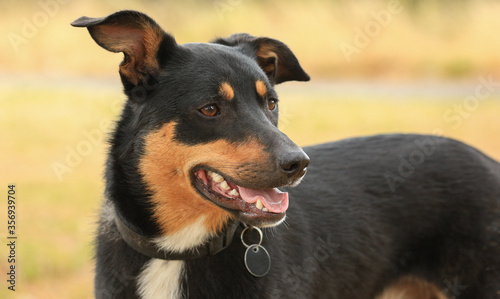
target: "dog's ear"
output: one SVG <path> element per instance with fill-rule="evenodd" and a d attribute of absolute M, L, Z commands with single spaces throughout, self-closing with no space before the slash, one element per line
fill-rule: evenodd
<path fill-rule="evenodd" d="M 109 51 L 114 52 L 124 52 L 124 59 L 120 65 L 120 72 L 122 79 L 134 85 L 148 80 L 148 76 L 156 76 L 160 67 L 160 59 L 165 59 L 177 45 L 175 39 L 163 31 L 157 23 L 145 14 L 135 11 L 120 11 L 106 17 L 98 18 L 81 17 L 70 24 L 76 27 L 86 27 L 92 37 L 100 46 Z"/>
<path fill-rule="evenodd" d="M 220 38 L 211 42 L 221 44 L 228 46 L 239 47 L 244 53 L 256 59 L 258 63 L 268 77 L 272 84 L 278 84 L 287 81 L 295 80 L 298 81 L 309 81 L 310 77 L 302 68 L 293 52 L 283 43 L 274 39 L 263 37 L 255 37 L 245 33 L 234 34 L 227 38 Z"/>

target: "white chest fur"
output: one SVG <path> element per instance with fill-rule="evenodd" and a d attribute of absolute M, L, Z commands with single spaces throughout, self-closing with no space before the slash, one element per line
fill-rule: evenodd
<path fill-rule="evenodd" d="M 146 299 L 164 298 L 173 299 L 181 299 L 182 293 L 181 283 L 183 276 L 184 261 L 180 261 L 174 260 L 170 261 L 158 259 L 152 259 L 146 263 L 141 273 L 138 278 L 138 291 L 141 298 Z M 205 217 L 200 217 L 197 221 L 174 234 L 161 237 L 155 240 L 158 246 L 163 249 L 168 251 L 181 252 L 195 247 L 205 242 L 211 236 L 203 224 Z"/>
<path fill-rule="evenodd" d="M 138 279 L 138 291 L 141 298 L 146 299 L 164 298 L 171 299 L 180 299 L 182 293 L 181 284 L 181 280 L 183 272 L 184 261 L 171 261 L 156 259 L 151 259 L 145 266 Z"/>

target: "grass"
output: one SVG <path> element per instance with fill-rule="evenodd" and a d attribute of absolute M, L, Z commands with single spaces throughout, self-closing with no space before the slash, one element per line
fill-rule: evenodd
<path fill-rule="evenodd" d="M 29 90 L 5 90 L 1 92 L 0 125 L 4 128 L 3 137 L 10 142 L 5 142 L 1 149 L 2 156 L 9 157 L 1 162 L 1 169 L 5 169 L 0 176 L 0 181 L 4 183 L 16 183 L 18 190 L 19 279 L 17 295 L 32 295 L 36 298 L 53 298 L 53 293 L 58 293 L 60 298 L 90 298 L 91 272 L 92 268 L 90 262 L 93 251 L 91 245 L 96 213 L 103 189 L 102 173 L 105 151 L 105 145 L 100 141 L 71 173 L 65 173 L 60 181 L 55 174 L 53 168 L 53 162 L 65 163 L 68 147 L 76 149 L 78 144 L 84 140 L 83 130 L 92 130 L 98 128 L 100 120 L 115 118 L 117 112 L 108 104 L 113 95 L 104 93 L 38 89 Z M 7 291 L 2 286 L 0 298 L 10 298 Z M 2 260 L 0 268 L 4 271 L 7 264 Z"/>
<path fill-rule="evenodd" d="M 37 88 L 29 90 L 0 89 L 0 126 L 7 129 L 2 131 L 5 142 L 0 149 L 3 157 L 0 163 L 1 169 L 8 170 L 0 173 L 0 181 L 4 183 L 16 183 L 18 188 L 19 242 L 18 253 L 19 269 L 17 298 L 53 298 L 55 293 L 59 298 L 92 298 L 92 242 L 97 212 L 102 198 L 103 186 L 102 174 L 106 148 L 102 138 L 70 173 L 65 173 L 59 181 L 52 168 L 54 162 L 65 163 L 69 148 L 77 149 L 79 144 L 89 140 L 83 132 L 95 132 L 102 120 L 115 120 L 119 112 L 117 104 L 124 97 L 117 91 L 69 90 Z M 500 120 L 496 111 L 500 111 L 500 102 L 497 98 L 484 101 L 457 129 L 443 119 L 443 113 L 453 105 L 462 102 L 461 98 L 453 99 L 431 100 L 423 98 L 411 98 L 400 101 L 396 98 L 357 97 L 337 98 L 316 92 L 313 97 L 305 97 L 283 89 L 281 93 L 281 129 L 300 145 L 306 145 L 348 137 L 380 133 L 401 132 L 433 133 L 438 128 L 446 135 L 461 139 L 477 147 L 493 157 L 500 159 L 500 145 L 492 128 L 500 126 Z M 7 262 L 3 258 L 0 262 L 0 271 L 7 271 Z M 9 298 L 10 293 L 1 287 L 0 298 Z M 5 248 L 1 248 L 1 256 L 6 256 Z M 1 205 L 2 215 L 5 211 L 5 205 Z"/>

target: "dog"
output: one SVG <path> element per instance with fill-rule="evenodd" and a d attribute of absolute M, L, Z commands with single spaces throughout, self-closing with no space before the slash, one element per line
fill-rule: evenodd
<path fill-rule="evenodd" d="M 500 164 L 477 150 L 458 141 L 437 136 L 393 134 L 348 139 L 301 149 L 277 128 L 279 103 L 274 86 L 287 81 L 306 81 L 310 79 L 289 47 L 275 39 L 239 34 L 205 43 L 180 44 L 149 17 L 137 11 L 121 11 L 102 18 L 81 17 L 71 24 L 77 27 L 86 27 L 96 43 L 108 51 L 125 53 L 119 71 L 128 100 L 111 138 L 105 174 L 106 190 L 96 241 L 95 298 L 308 298 L 363 299 L 500 298 Z"/>

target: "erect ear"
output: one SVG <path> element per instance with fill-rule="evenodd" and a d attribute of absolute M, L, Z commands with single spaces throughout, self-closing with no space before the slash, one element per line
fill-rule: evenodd
<path fill-rule="evenodd" d="M 124 59 L 120 65 L 120 73 L 123 80 L 136 85 L 140 82 L 146 82 L 148 76 L 154 76 L 158 73 L 160 66 L 159 58 L 166 55 L 176 47 L 176 42 L 174 38 L 163 31 L 157 23 L 145 14 L 135 11 L 120 11 L 106 17 L 98 18 L 81 17 L 70 24 L 76 27 L 86 27 L 92 37 L 100 46 L 109 51 L 114 52 L 124 52 Z"/>
<path fill-rule="evenodd" d="M 266 74 L 272 84 L 278 84 L 287 81 L 295 80 L 298 81 L 310 81 L 309 75 L 303 70 L 293 52 L 283 43 L 274 39 L 263 37 L 255 37 L 245 33 L 234 34 L 227 38 L 218 38 L 212 42 L 230 46 L 240 47 L 245 54 L 250 55 L 255 58 L 260 66 Z"/>

